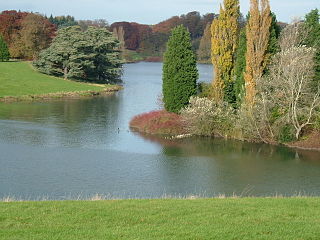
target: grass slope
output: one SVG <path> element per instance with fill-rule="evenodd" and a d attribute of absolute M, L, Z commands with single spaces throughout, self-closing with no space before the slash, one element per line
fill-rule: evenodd
<path fill-rule="evenodd" d="M 30 63 L 26 62 L 0 62 L 0 97 L 11 96 L 18 97 L 16 96 L 35 95 L 39 95 L 51 93 L 65 92 L 86 91 L 100 91 L 105 87 L 71 81 L 67 81 L 61 78 L 54 77 L 39 73 L 33 69 Z"/>
<path fill-rule="evenodd" d="M 163 200 L 119 200 L 97 201 L 71 201 L 49 202 L 22 202 L 0 203 L 0 239 L 114 239 L 256 239 L 277 239 L 281 240 L 308 239 L 319 239 L 320 233 L 320 198 L 240 198 L 238 199 L 212 199 L 178 200 L 173 199 Z"/>

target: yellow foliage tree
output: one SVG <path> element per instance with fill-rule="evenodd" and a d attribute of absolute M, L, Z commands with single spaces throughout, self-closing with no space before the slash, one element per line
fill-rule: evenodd
<path fill-rule="evenodd" d="M 235 102 L 235 97 L 233 87 L 233 79 L 235 56 L 236 51 L 238 43 L 239 33 L 239 29 L 238 20 L 240 16 L 240 9 L 239 0 L 224 0 L 223 5 L 224 6 L 220 6 L 220 13 L 218 18 L 214 20 L 211 26 L 212 42 L 211 50 L 212 56 L 212 62 L 214 66 L 215 71 L 215 75 L 214 79 L 212 83 L 213 89 L 213 98 L 218 101 L 225 100 L 229 102 Z"/>
<path fill-rule="evenodd" d="M 270 35 L 270 30 L 272 19 L 270 8 L 269 0 L 250 0 L 250 17 L 247 26 L 246 31 L 247 41 L 246 64 L 246 70 L 244 74 L 246 95 L 246 102 L 249 106 L 253 106 L 255 101 L 256 89 L 256 81 L 261 77 L 266 66 L 267 61 L 270 56 L 267 52 Z"/>

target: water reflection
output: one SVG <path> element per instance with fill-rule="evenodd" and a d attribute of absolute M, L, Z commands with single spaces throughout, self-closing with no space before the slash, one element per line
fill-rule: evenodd
<path fill-rule="evenodd" d="M 87 147 L 97 145 L 105 145 L 114 138 L 117 133 L 116 127 L 118 120 L 119 106 L 121 99 L 114 95 L 106 97 L 53 101 L 41 103 L 14 103 L 1 105 L 0 110 L 0 118 L 5 120 L 0 120 L 0 134 L 7 142 L 14 143 L 23 143 L 36 145 L 55 146 L 82 147 Z"/>

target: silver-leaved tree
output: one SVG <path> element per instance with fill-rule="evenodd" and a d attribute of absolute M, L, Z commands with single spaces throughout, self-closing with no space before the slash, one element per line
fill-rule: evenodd
<path fill-rule="evenodd" d="M 90 27 L 84 31 L 78 26 L 73 26 L 71 27 L 63 28 L 59 30 L 56 37 L 49 48 L 41 52 L 38 59 L 34 62 L 34 66 L 41 72 L 51 75 L 64 77 L 66 79 L 74 79 L 102 83 L 114 83 L 120 79 L 121 71 L 122 67 L 121 63 L 120 54 L 118 50 L 118 42 L 108 30 L 102 28 Z"/>

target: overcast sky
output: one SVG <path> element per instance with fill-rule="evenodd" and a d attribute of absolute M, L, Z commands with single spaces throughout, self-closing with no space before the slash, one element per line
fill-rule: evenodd
<path fill-rule="evenodd" d="M 49 0 L 0 0 L 0 11 L 13 9 L 15 10 L 39 12 L 48 15 L 53 14 L 54 16 L 61 15 L 73 15 L 77 20 L 82 19 L 105 19 L 110 23 L 117 21 L 133 21 L 148 24 L 155 24 L 172 16 L 179 15 L 192 11 L 198 11 L 202 14 L 211 12 L 218 13 L 219 5 L 222 0 Z M 312 9 L 320 8 L 320 0 L 270 0 L 272 10 L 277 14 L 278 20 L 288 22 L 295 17 L 302 17 Z M 241 11 L 246 14 L 249 8 L 249 0 L 241 0 Z"/>

